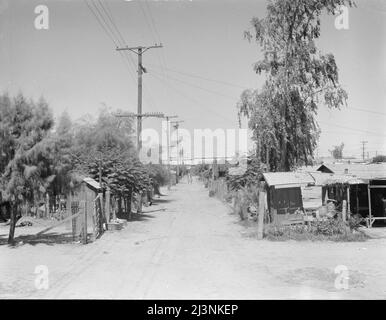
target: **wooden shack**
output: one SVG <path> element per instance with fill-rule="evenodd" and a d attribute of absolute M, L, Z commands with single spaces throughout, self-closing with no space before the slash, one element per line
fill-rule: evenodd
<path fill-rule="evenodd" d="M 314 184 L 314 180 L 310 174 L 303 172 L 270 172 L 268 173 L 263 173 L 263 178 L 267 186 L 267 199 L 268 209 L 271 215 L 283 215 L 292 214 L 300 210 L 303 210 L 303 204 L 301 187 Z"/>
<path fill-rule="evenodd" d="M 386 222 L 386 164 L 345 164 L 323 165 L 318 168 L 318 172 L 324 172 L 320 175 L 331 175 L 323 184 L 323 191 L 322 198 L 324 203 L 326 198 L 336 200 L 338 206 L 342 204 L 343 200 L 347 200 L 348 206 L 347 210 L 349 214 L 358 214 L 365 218 L 368 227 L 371 227 L 375 221 Z"/>
<path fill-rule="evenodd" d="M 103 190 L 98 182 L 92 178 L 86 177 L 82 181 L 77 188 L 72 191 L 71 195 L 68 200 L 72 207 L 70 212 L 74 213 L 75 211 L 80 209 L 84 214 L 84 216 L 86 219 L 87 230 L 95 230 L 95 203 L 94 201 Z M 79 229 L 80 225 L 79 221 L 74 221 L 72 223 L 72 228 Z M 81 231 L 79 230 L 73 232 L 78 233 Z M 74 222 L 75 222 L 76 226 L 74 226 Z"/>
<path fill-rule="evenodd" d="M 82 180 L 82 181 L 78 187 L 73 192 L 72 196 L 75 198 L 86 201 L 91 201 L 95 199 L 98 195 L 98 193 L 102 193 L 102 189 L 100 185 L 101 184 L 95 180 L 91 178 L 87 177 Z"/>

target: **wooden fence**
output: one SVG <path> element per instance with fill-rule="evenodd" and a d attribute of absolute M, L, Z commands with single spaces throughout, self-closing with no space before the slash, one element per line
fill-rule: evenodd
<path fill-rule="evenodd" d="M 60 219 L 48 227 L 36 234 L 36 238 L 51 230 L 64 225 L 66 230 L 71 230 L 73 241 L 80 241 L 84 244 L 86 244 L 90 241 L 94 241 L 101 237 L 105 229 L 104 226 L 106 222 L 106 217 L 104 213 L 103 198 L 102 194 L 99 194 L 95 199 L 88 201 L 76 199 L 68 199 Z"/>
<path fill-rule="evenodd" d="M 232 208 L 233 212 L 239 215 L 242 220 L 255 220 L 258 222 L 257 235 L 259 239 L 263 238 L 264 223 L 270 222 L 270 218 L 267 211 L 267 202 L 266 193 L 263 187 L 255 186 L 246 188 L 242 188 L 236 191 L 230 191 L 227 185 L 225 179 L 208 180 L 209 196 L 214 197 L 226 202 Z"/>

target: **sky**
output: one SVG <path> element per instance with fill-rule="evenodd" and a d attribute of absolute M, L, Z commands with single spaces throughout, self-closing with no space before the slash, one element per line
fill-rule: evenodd
<path fill-rule="evenodd" d="M 19 93 L 37 99 L 42 96 L 47 100 L 57 118 L 65 109 L 74 120 L 86 114 L 95 117 L 103 104 L 111 108 L 135 112 L 137 103 L 136 56 L 128 51 L 116 52 L 116 45 L 145 46 L 161 42 L 164 48 L 148 50 L 143 56 L 143 65 L 147 71 L 143 78 L 143 112 L 161 112 L 171 115 L 177 115 L 185 122 L 180 125 L 189 130 L 197 129 L 236 128 L 238 124 L 236 104 L 242 91 L 246 88 L 261 88 L 265 78 L 253 72 L 253 64 L 262 56 L 257 44 L 244 39 L 243 33 L 251 28 L 250 21 L 254 16 L 262 18 L 265 14 L 266 0 L 182 0 L 178 1 L 70 0 L 0 0 L 0 92 Z M 348 105 L 341 110 L 330 110 L 321 105 L 317 117 L 322 132 L 317 151 L 318 156 L 327 156 L 334 145 L 345 143 L 344 155 L 360 157 L 362 153 L 362 141 L 367 141 L 365 150 L 371 155 L 386 153 L 386 61 L 386 0 L 356 0 L 357 8 L 349 9 L 349 30 L 337 30 L 334 24 L 335 16 L 323 16 L 321 35 L 317 45 L 325 53 L 334 53 L 339 70 L 340 83 L 348 93 Z M 97 12 L 93 4 L 103 13 L 100 2 L 109 13 L 123 39 L 117 35 L 112 39 L 100 25 L 90 8 Z M 49 30 L 37 30 L 33 22 L 38 15 L 34 11 L 37 5 L 46 5 L 49 10 Z M 145 119 L 143 127 L 161 128 L 159 119 Z"/>

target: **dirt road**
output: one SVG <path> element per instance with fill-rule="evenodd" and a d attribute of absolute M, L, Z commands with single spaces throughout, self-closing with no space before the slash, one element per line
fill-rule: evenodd
<path fill-rule="evenodd" d="M 86 246 L 78 244 L 33 245 L 25 244 L 13 249 L 4 246 L 0 246 L 0 298 L 78 298 L 195 299 L 301 299 L 335 299 L 344 298 L 375 299 L 386 298 L 386 239 L 376 239 L 365 242 L 349 243 L 317 242 L 277 242 L 261 241 L 245 236 L 246 229 L 239 224 L 237 216 L 230 214 L 229 209 L 216 199 L 210 198 L 201 184 L 195 183 L 190 185 L 182 183 L 155 205 L 144 209 L 146 213 L 137 221 L 129 222 L 125 229 L 114 233 L 105 233 L 101 239 Z M 37 265 L 47 266 L 49 273 L 49 289 L 36 289 L 34 271 Z M 338 265 L 343 270 L 347 269 L 348 282 L 338 282 L 344 284 L 337 288 L 335 284 L 343 274 L 334 272 Z"/>

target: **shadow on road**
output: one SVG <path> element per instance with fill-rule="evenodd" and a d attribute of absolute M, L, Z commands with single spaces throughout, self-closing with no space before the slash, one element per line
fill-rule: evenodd
<path fill-rule="evenodd" d="M 35 245 L 40 244 L 53 245 L 57 244 L 74 243 L 72 233 L 59 233 L 53 232 L 51 233 L 44 234 L 37 236 L 35 234 L 29 235 L 20 235 L 15 238 L 15 242 L 19 247 L 21 241 L 23 245 L 26 244 Z M 0 245 L 7 245 L 8 236 L 0 236 Z"/>
<path fill-rule="evenodd" d="M 167 199 L 153 199 L 153 203 L 152 205 L 162 204 L 167 203 L 173 202 L 173 200 Z"/>

